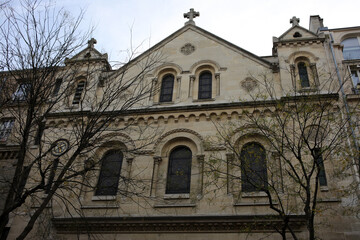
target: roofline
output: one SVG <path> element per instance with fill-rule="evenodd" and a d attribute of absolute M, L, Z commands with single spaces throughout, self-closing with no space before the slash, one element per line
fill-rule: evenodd
<path fill-rule="evenodd" d="M 142 57 L 158 48 L 169 39 L 173 37 L 179 33 L 180 32 L 187 28 L 194 28 L 203 32 L 217 39 L 218 40 L 223 42 L 228 45 L 235 48 L 240 51 L 244 52 L 248 54 L 262 62 L 271 67 L 271 62 L 268 61 L 234 44 L 222 38 L 218 37 L 218 36 L 207 31 L 195 25 L 190 25 L 190 24 L 182 27 L 165 38 L 147 50 L 124 65 L 115 71 L 120 71 L 124 68 L 127 69 L 126 66 L 130 66 L 137 61 Z"/>
<path fill-rule="evenodd" d="M 353 29 L 360 29 L 360 26 L 354 26 L 352 27 L 335 28 L 329 29 L 319 30 L 322 31 L 334 31 L 341 30 L 345 30 L 350 29 L 348 30 Z"/>

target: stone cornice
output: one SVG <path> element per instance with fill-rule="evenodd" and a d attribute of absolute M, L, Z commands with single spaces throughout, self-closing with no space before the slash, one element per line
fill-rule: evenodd
<path fill-rule="evenodd" d="M 244 216 L 232 215 L 230 216 L 173 216 L 151 217 L 100 217 L 78 218 L 55 218 L 52 220 L 58 234 L 83 233 L 165 233 L 184 232 L 182 233 L 227 232 L 275 232 L 275 228 L 282 227 L 282 221 L 278 216 L 270 215 L 260 215 Z M 290 216 L 290 220 L 289 224 L 293 231 L 300 231 L 306 226 L 305 216 L 299 215 Z"/>
<path fill-rule="evenodd" d="M 276 104 L 282 101 L 295 101 L 305 99 L 310 101 L 320 99 L 331 99 L 338 100 L 338 93 L 330 93 L 328 94 L 316 94 L 302 95 L 281 97 L 281 99 L 277 100 L 248 101 L 240 102 L 221 103 L 207 104 L 203 104 L 180 106 L 152 107 L 140 109 L 133 109 L 124 111 L 120 111 L 102 112 L 101 114 L 105 116 L 107 115 L 122 116 L 145 115 L 164 113 L 192 112 L 197 111 L 222 110 L 235 108 L 258 107 L 268 107 L 272 105 Z M 90 111 L 73 111 L 71 112 L 63 112 L 51 113 L 46 116 L 49 119 L 53 118 L 66 117 L 72 117 L 88 115 L 97 114 Z"/>

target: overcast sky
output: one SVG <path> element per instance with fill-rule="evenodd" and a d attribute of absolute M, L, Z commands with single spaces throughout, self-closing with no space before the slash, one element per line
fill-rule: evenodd
<path fill-rule="evenodd" d="M 96 48 L 103 53 L 108 52 L 111 61 L 116 61 L 122 58 L 121 52 L 129 48 L 130 44 L 130 31 L 132 27 L 132 39 L 134 47 L 145 40 L 145 47 L 152 46 L 183 26 L 186 21 L 183 17 L 183 13 L 188 12 L 191 7 L 200 12 L 200 16 L 195 19 L 196 25 L 226 40 L 259 56 L 271 55 L 272 43 L 272 36 L 279 36 L 292 26 L 289 22 L 290 18 L 294 16 L 300 18 L 300 25 L 308 29 L 310 15 L 320 15 L 324 20 L 324 25 L 330 28 L 360 26 L 360 0 L 303 0 L 299 1 L 283 0 L 240 0 L 236 1 L 226 0 L 58 0 L 56 5 L 62 5 L 75 14 L 81 8 L 86 10 L 83 28 L 92 25 L 96 27 L 93 36 L 97 41 Z"/>

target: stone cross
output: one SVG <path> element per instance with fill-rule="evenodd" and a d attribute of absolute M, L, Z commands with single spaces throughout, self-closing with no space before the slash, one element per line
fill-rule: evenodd
<path fill-rule="evenodd" d="M 190 20 L 186 22 L 185 25 L 190 24 L 194 24 L 196 23 L 192 20 L 196 17 L 200 16 L 199 12 L 195 12 L 193 8 L 192 9 L 191 7 L 190 12 L 186 13 L 184 13 L 184 18 L 188 18 Z"/>
<path fill-rule="evenodd" d="M 96 39 L 92 38 L 88 41 L 88 47 L 90 48 L 94 48 L 94 44 L 98 43 L 97 42 Z"/>
<path fill-rule="evenodd" d="M 299 25 L 300 19 L 295 17 L 294 15 L 291 20 L 290 18 L 290 24 L 291 22 L 293 27 L 294 26 Z"/>

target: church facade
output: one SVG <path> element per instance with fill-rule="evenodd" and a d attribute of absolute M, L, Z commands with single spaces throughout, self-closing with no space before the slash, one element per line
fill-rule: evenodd
<path fill-rule="evenodd" d="M 280 36 L 273 38 L 273 55 L 264 57 L 255 55 L 195 25 L 194 18 L 200 15 L 192 10 L 183 16 L 190 18 L 184 26 L 121 68 L 112 71 L 106 56 L 94 48 L 95 40 L 90 40 L 87 48 L 65 62 L 67 69 L 76 69 L 72 90 L 46 117 L 44 129 L 39 141 L 45 141 L 52 147 L 46 161 L 56 161 L 61 165 L 61 158 L 70 153 L 74 145 L 79 144 L 73 130 L 75 126 L 81 126 L 82 117 L 92 115 L 93 103 L 101 103 L 107 85 L 124 81 L 126 87 L 113 106 L 125 106 L 136 95 L 140 96 L 128 109 L 108 108 L 102 114 L 112 111 L 107 127 L 94 141 L 93 148 L 78 155 L 76 168 L 90 163 L 91 170 L 64 184 L 63 197 L 55 196 L 44 212 L 44 217 L 38 224 L 50 223 L 46 229 L 53 239 L 227 239 L 281 239 L 281 231 L 290 239 L 308 239 L 310 212 L 316 211 L 314 226 L 316 236 L 325 239 L 359 239 L 360 225 L 357 206 L 358 162 L 358 115 L 360 63 L 360 27 L 329 29 L 323 26 L 323 20 L 318 16 L 311 16 L 309 30 L 299 25 L 299 19 L 293 17 L 290 22 L 292 26 Z M 36 211 L 49 193 L 45 191 L 31 200 L 22 213 L 13 214 L 8 224 L 8 239 L 14 239 L 27 220 L 27 212 Z M 16 125 L 10 117 L 2 118 L 0 151 L 5 164 L 17 157 L 8 153 L 14 137 L 11 128 Z M 301 156 L 306 159 L 303 168 L 297 154 L 291 151 L 296 144 L 303 144 L 299 149 L 305 151 Z M 37 171 L 31 169 L 29 185 L 36 180 Z M 61 91 L 65 82 L 54 82 L 55 91 Z M 30 239 L 45 229 L 41 226 L 30 234 Z M 41 151 L 34 142 L 31 152 Z M 21 98 L 23 94 L 16 89 L 14 97 Z M 310 204 L 303 200 L 309 195 Z M 305 206 L 315 207 L 307 212 Z M 141 82 L 130 81 L 141 78 Z M 275 141 L 287 142 L 282 145 Z"/>

